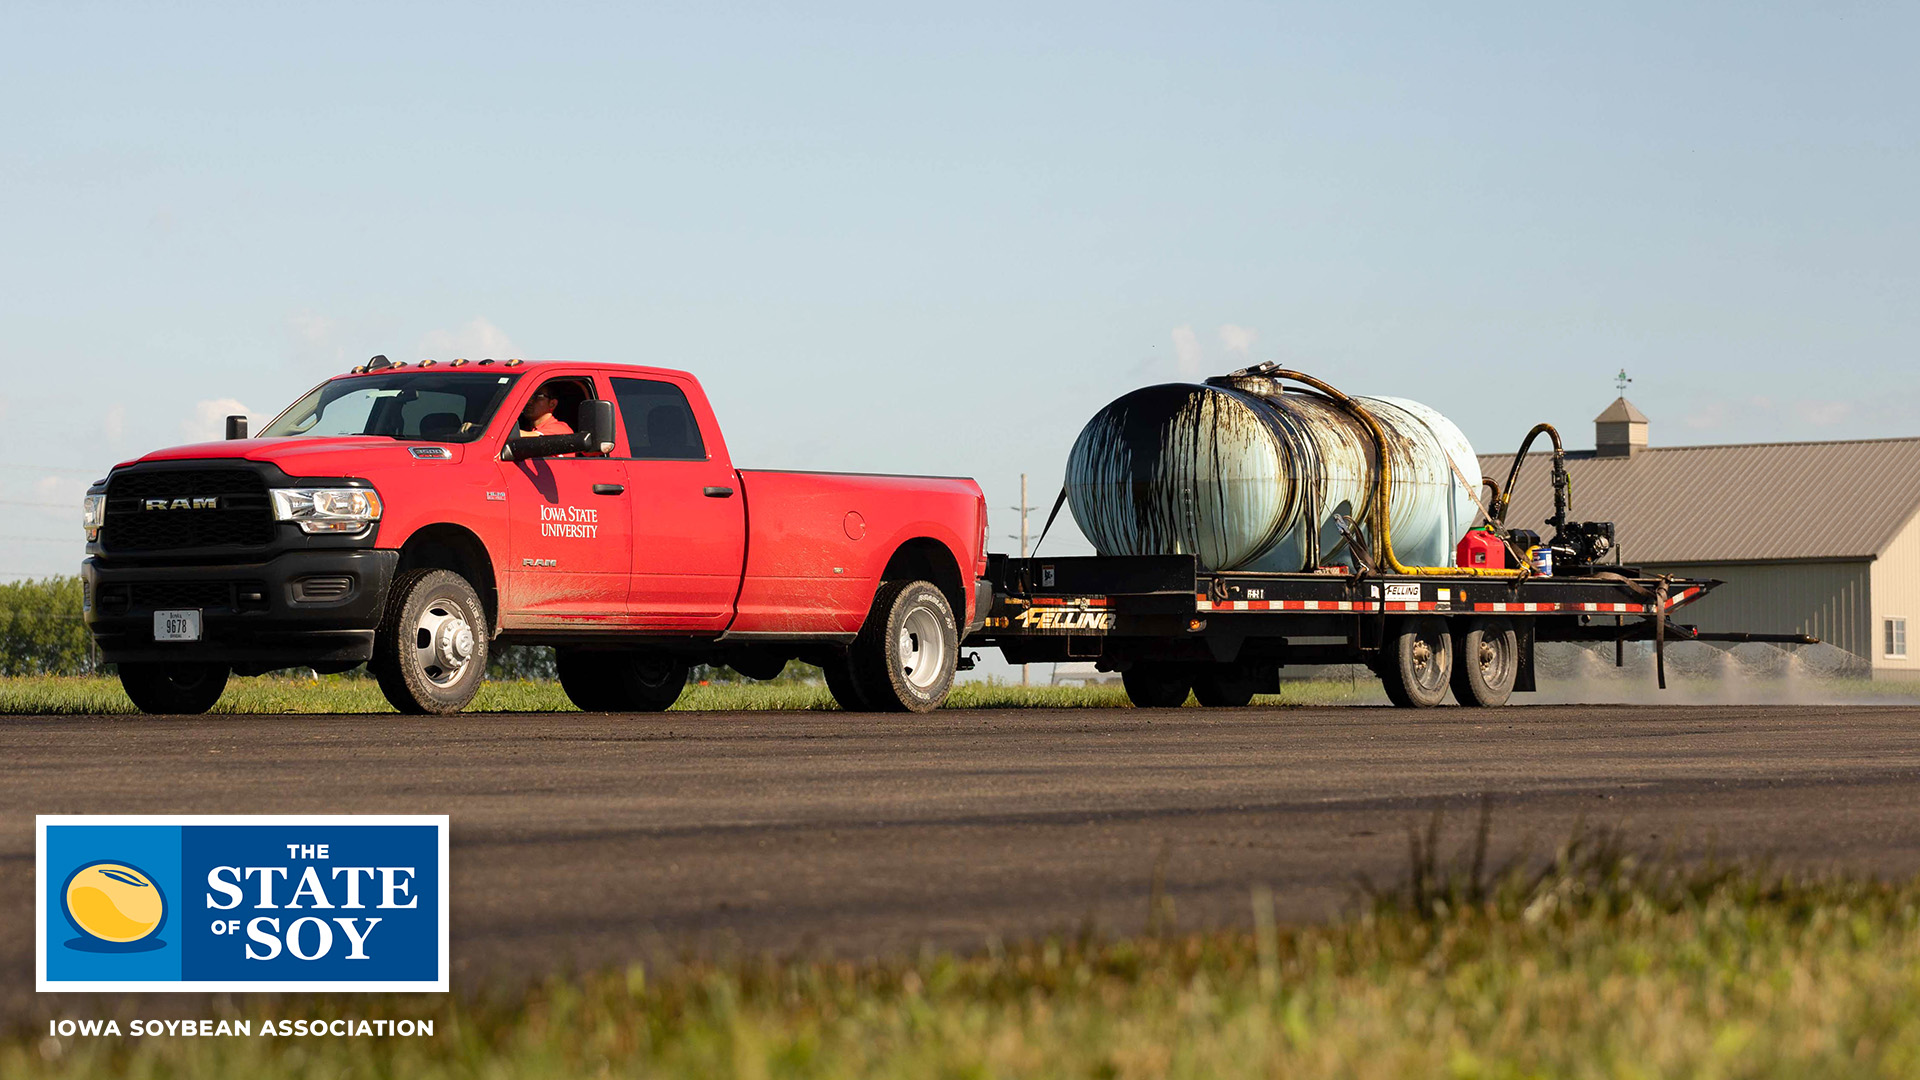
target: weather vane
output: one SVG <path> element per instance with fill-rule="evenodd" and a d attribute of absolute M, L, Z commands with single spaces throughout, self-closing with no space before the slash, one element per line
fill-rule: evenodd
<path fill-rule="evenodd" d="M 1627 384 L 1633 381 L 1622 368 L 1615 377 L 1619 392 L 1622 397 Z"/>

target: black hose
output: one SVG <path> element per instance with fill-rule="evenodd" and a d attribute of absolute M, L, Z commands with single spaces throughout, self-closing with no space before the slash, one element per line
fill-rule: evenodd
<path fill-rule="evenodd" d="M 1502 532 L 1506 530 L 1506 517 L 1511 497 L 1531 443 L 1543 433 L 1549 436 L 1553 446 L 1552 472 L 1555 506 L 1554 514 L 1548 521 L 1558 533 L 1564 525 L 1571 510 L 1571 479 L 1566 469 L 1564 448 L 1558 430 L 1548 423 L 1539 423 L 1527 434 L 1514 458 L 1507 480 L 1505 493 L 1499 497 L 1496 530 Z"/>

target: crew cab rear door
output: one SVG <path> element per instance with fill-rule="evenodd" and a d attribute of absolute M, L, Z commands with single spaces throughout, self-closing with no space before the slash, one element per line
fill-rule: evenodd
<path fill-rule="evenodd" d="M 711 410 L 697 383 L 662 373 L 643 377 L 615 375 L 609 379 L 620 416 L 626 481 L 631 498 L 632 570 L 628 607 L 636 627 L 720 632 L 730 623 L 743 569 L 746 538 L 746 502 Z"/>

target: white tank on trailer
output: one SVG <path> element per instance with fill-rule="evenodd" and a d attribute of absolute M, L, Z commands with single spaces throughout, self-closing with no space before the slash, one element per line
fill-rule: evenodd
<path fill-rule="evenodd" d="M 1102 555 L 1194 554 L 1203 570 L 1296 572 L 1326 565 L 1354 566 L 1336 519 L 1360 520 L 1369 531 L 1374 524 L 1364 512 L 1375 481 L 1374 437 L 1365 424 L 1338 403 L 1314 391 L 1285 388 L 1275 378 L 1240 372 L 1200 384 L 1171 383 L 1137 389 L 1106 405 L 1082 430 L 1067 460 L 1066 499 L 1081 530 Z M 1374 416 L 1385 435 L 1392 476 L 1390 508 L 1392 544 L 1399 561 L 1410 566 L 1447 566 L 1478 511 L 1479 466 L 1470 444 L 1457 426 L 1426 405 L 1400 398 L 1362 397 L 1354 399 Z"/>

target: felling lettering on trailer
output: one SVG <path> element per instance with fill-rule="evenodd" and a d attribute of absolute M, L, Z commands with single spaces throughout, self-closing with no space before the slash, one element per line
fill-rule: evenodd
<path fill-rule="evenodd" d="M 1017 622 L 1022 629 L 1040 631 L 1108 632 L 1115 627 L 1115 614 L 1108 609 L 1105 597 L 1083 597 L 1070 599 L 1035 598 L 1032 607 L 1010 618 L 1010 622 Z"/>

